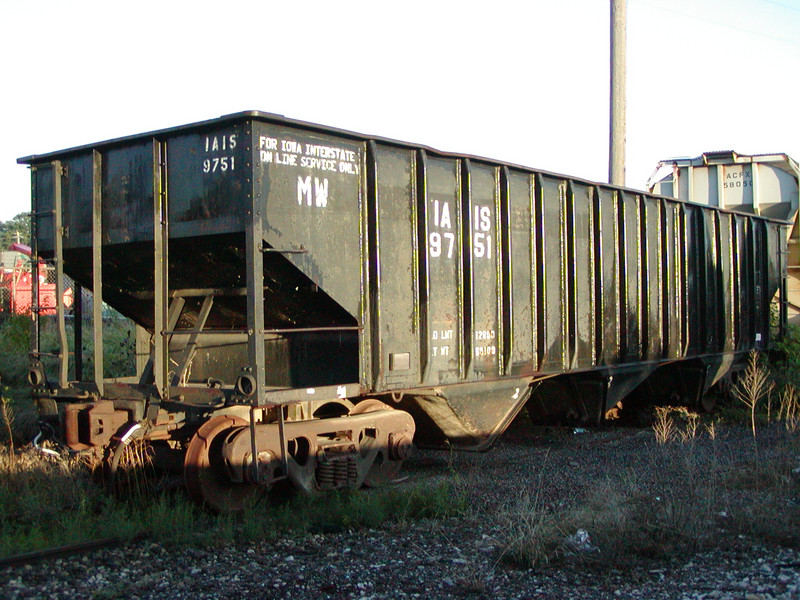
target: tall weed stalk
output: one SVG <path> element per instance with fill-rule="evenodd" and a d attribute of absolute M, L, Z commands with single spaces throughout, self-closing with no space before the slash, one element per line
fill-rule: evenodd
<path fill-rule="evenodd" d="M 0 400 L 0 411 L 2 418 L 2 420 L 6 428 L 11 460 L 13 461 L 15 456 L 14 437 L 13 431 L 14 413 L 13 409 L 10 405 L 10 400 L 4 396 Z"/>
<path fill-rule="evenodd" d="M 778 420 L 783 421 L 786 430 L 793 433 L 796 432 L 800 423 L 800 395 L 795 387 L 791 384 L 787 384 L 780 393 L 779 398 L 779 405 Z"/>
<path fill-rule="evenodd" d="M 747 406 L 750 413 L 752 436 L 756 438 L 756 411 L 760 401 L 770 395 L 775 385 L 770 378 L 769 370 L 759 362 L 759 353 L 751 351 L 748 357 L 747 365 L 732 388 L 733 397 Z"/>

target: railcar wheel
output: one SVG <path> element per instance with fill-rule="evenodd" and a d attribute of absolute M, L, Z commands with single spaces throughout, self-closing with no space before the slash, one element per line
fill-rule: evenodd
<path fill-rule="evenodd" d="M 379 400 L 372 398 L 361 401 L 355 405 L 349 412 L 350 415 L 357 415 L 380 410 L 395 410 Z"/>
<path fill-rule="evenodd" d="M 388 447 L 384 448 L 366 447 L 362 446 L 362 455 L 367 461 L 374 454 L 370 468 L 364 480 L 363 484 L 368 487 L 381 487 L 399 481 L 398 474 L 404 460 L 410 456 L 413 447 L 412 440 L 413 434 L 398 432 L 389 435 Z M 367 399 L 355 405 L 350 412 L 351 416 L 386 410 L 394 411 L 395 409 L 376 399 Z"/>
<path fill-rule="evenodd" d="M 192 438 L 187 449 L 184 461 L 184 477 L 190 496 L 199 503 L 206 505 L 216 512 L 233 512 L 240 511 L 254 502 L 264 493 L 264 489 L 251 483 L 239 483 L 231 481 L 221 451 L 223 443 L 229 434 L 236 430 L 247 427 L 247 423 L 242 419 L 230 416 L 218 416 L 212 418 L 201 426 Z"/>

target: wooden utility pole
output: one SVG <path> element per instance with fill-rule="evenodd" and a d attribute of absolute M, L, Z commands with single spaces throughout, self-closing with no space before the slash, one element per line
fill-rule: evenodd
<path fill-rule="evenodd" d="M 610 22 L 611 20 L 610 53 L 611 62 L 610 73 L 610 133 L 609 156 L 609 182 L 614 185 L 625 186 L 626 99 L 626 6 L 627 0 L 610 0 L 611 8 Z"/>

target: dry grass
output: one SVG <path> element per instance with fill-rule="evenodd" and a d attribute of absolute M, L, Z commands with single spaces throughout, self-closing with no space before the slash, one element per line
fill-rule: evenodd
<path fill-rule="evenodd" d="M 119 497 L 138 498 L 154 497 L 160 487 L 154 463 L 154 452 L 150 443 L 138 438 L 132 440 L 119 450 L 121 454 L 111 483 L 114 491 Z"/>
<path fill-rule="evenodd" d="M 742 431 L 735 435 L 730 431 L 737 425 L 721 426 L 716 421 L 707 426 L 714 433 L 701 437 L 696 415 L 679 409 L 661 411 L 661 432 L 672 432 L 664 438 L 674 443 L 660 442 L 642 451 L 649 453 L 650 467 L 646 470 L 621 469 L 588 487 L 574 504 L 562 508 L 544 507 L 535 495 L 523 494 L 494 515 L 503 536 L 501 556 L 507 561 L 526 568 L 537 567 L 566 561 L 618 567 L 644 560 L 666 560 L 710 547 L 737 547 L 749 543 L 796 544 L 800 542 L 800 508 L 796 501 L 800 491 L 800 440 L 775 424 L 756 444 L 742 443 Z M 569 539 L 577 530 L 585 530 L 597 552 L 570 548 Z M 739 442 L 732 446 L 723 444 L 719 439 L 738 436 Z"/>
<path fill-rule="evenodd" d="M 700 424 L 700 415 L 682 406 L 654 406 L 654 418 L 652 426 L 657 443 L 663 445 L 673 441 L 679 441 L 683 443 L 689 443 L 697 438 Z M 711 422 L 710 428 L 706 427 L 709 436 L 716 436 L 715 424 Z"/>
<path fill-rule="evenodd" d="M 800 495 L 800 440 L 794 435 L 788 435 L 782 439 L 779 447 L 761 448 L 753 452 L 740 468 L 727 472 L 724 482 L 726 493 L 734 499 L 729 526 L 732 531 L 769 543 L 796 545 L 800 542 L 800 506 L 796 500 Z"/>
<path fill-rule="evenodd" d="M 757 352 L 751 351 L 748 356 L 747 366 L 739 376 L 731 391 L 734 398 L 742 403 L 749 409 L 751 421 L 752 436 L 756 438 L 756 412 L 762 399 L 767 399 L 768 403 L 767 410 L 767 422 L 769 422 L 771 410 L 771 394 L 775 386 L 768 369 L 761 363 Z"/>
<path fill-rule="evenodd" d="M 709 438 L 713 441 L 717 439 L 717 433 L 718 435 L 717 426 L 717 422 L 715 419 L 704 424 L 703 426 Z"/>
<path fill-rule="evenodd" d="M 698 536 L 709 513 L 701 508 L 705 501 L 696 497 L 689 501 L 676 497 L 654 497 L 631 488 L 619 481 L 605 481 L 598 485 L 580 504 L 565 511 L 549 512 L 531 502 L 527 496 L 523 496 L 516 505 L 499 514 L 504 526 L 502 559 L 525 568 L 538 567 L 567 560 L 588 563 L 620 566 L 634 558 L 661 559 L 696 549 L 703 541 Z M 577 533 L 585 535 L 585 542 L 575 543 Z"/>
<path fill-rule="evenodd" d="M 92 529 L 84 519 L 76 519 L 76 515 L 90 514 L 103 510 L 103 499 L 96 489 L 84 467 L 77 461 L 52 458 L 32 449 L 27 449 L 19 453 L 13 453 L 4 448 L 0 452 L 0 554 L 8 554 L 36 549 L 50 545 L 60 545 L 88 539 Z"/>
<path fill-rule="evenodd" d="M 563 509 L 549 510 L 537 502 L 537 496 L 525 495 L 499 512 L 499 524 L 505 535 L 503 556 L 517 564 L 533 568 L 566 559 L 617 566 L 633 559 L 666 559 L 705 547 L 759 543 L 797 545 L 800 541 L 800 451 L 800 392 L 788 383 L 775 398 L 778 414 L 772 415 L 774 383 L 771 374 L 755 352 L 750 354 L 745 368 L 732 388 L 732 396 L 747 412 L 729 406 L 724 420 L 701 420 L 701 416 L 683 407 L 655 406 L 652 427 L 656 444 L 650 447 L 650 465 L 644 470 L 653 474 L 649 480 L 643 473 L 623 470 L 585 489 L 581 500 Z M 577 530 L 585 530 L 600 553 L 570 551 L 567 540 Z M 743 443 L 739 422 L 746 421 L 753 443 Z M 759 437 L 756 432 L 756 423 L 762 423 Z M 774 415 L 780 424 L 769 425 Z M 725 440 L 730 437 L 740 440 L 734 444 Z"/>
<path fill-rule="evenodd" d="M 15 455 L 14 448 L 14 438 L 13 427 L 15 415 L 9 399 L 3 396 L 0 400 L 0 416 L 5 426 L 8 438 L 9 450 L 10 450 L 9 457 L 13 461 Z"/>
<path fill-rule="evenodd" d="M 676 436 L 676 426 L 672 414 L 672 407 L 666 406 L 658 406 L 654 407 L 655 415 L 654 421 L 652 426 L 658 443 L 663 445 L 671 441 Z"/>
<path fill-rule="evenodd" d="M 800 425 L 800 394 L 792 384 L 787 384 L 780 393 L 779 398 L 779 405 L 778 420 L 783 421 L 787 431 L 795 433 Z"/>
<path fill-rule="evenodd" d="M 510 501 L 500 509 L 495 517 L 500 529 L 503 542 L 500 559 L 526 567 L 534 567 L 549 563 L 563 555 L 565 550 L 565 540 L 568 535 L 565 525 L 557 515 L 551 513 L 542 506 L 537 496 L 522 491 L 518 497 Z"/>
<path fill-rule="evenodd" d="M 683 421 L 683 428 L 679 430 L 679 436 L 681 441 L 685 443 L 693 441 L 696 437 L 700 420 L 700 415 L 689 410 L 684 407 L 681 407 L 680 414 Z"/>

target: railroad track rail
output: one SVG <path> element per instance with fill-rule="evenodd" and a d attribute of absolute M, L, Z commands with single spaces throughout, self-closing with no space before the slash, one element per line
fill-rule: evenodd
<path fill-rule="evenodd" d="M 0 558 L 0 568 L 22 566 L 28 564 L 32 564 L 40 561 L 54 558 L 69 557 L 98 549 L 122 546 L 129 541 L 116 537 L 112 537 L 49 548 L 36 551 L 18 554 L 6 557 Z M 140 536 L 131 541 L 141 541 L 144 537 Z"/>

